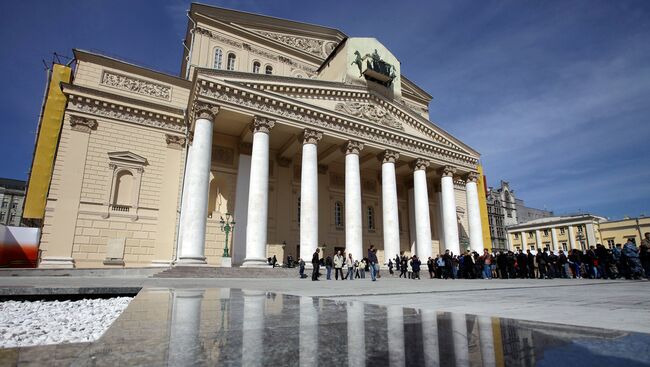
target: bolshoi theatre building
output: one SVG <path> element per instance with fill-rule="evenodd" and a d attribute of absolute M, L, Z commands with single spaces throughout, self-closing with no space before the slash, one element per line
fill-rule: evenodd
<path fill-rule="evenodd" d="M 359 260 L 373 244 L 382 264 L 399 254 L 417 254 L 423 261 L 448 249 L 456 254 L 468 248 L 482 253 L 487 233 L 483 181 L 478 152 L 430 121 L 429 106 L 432 97 L 405 76 L 399 59 L 376 39 L 351 37 L 335 29 L 197 4 L 191 4 L 179 76 L 170 75 L 93 52 L 74 50 L 74 66 L 55 65 L 39 130 L 24 216 L 42 224 L 39 267 L 130 267 L 207 264 L 217 266 L 264 266 L 274 254 L 281 263 L 289 256 L 309 262 L 317 247 L 327 256 L 341 249 Z"/>

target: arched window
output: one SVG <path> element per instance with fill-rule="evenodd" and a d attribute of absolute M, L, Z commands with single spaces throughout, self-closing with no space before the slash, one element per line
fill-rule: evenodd
<path fill-rule="evenodd" d="M 260 67 L 261 67 L 260 63 L 256 61 L 256 62 L 253 63 L 253 65 L 252 72 L 255 73 L 259 73 L 260 71 Z"/>
<path fill-rule="evenodd" d="M 132 206 L 132 198 L 133 182 L 134 182 L 132 173 L 127 170 L 123 170 L 117 174 L 115 188 L 114 199 L 113 206 L 128 207 Z"/>
<path fill-rule="evenodd" d="M 231 53 L 229 53 L 227 59 L 227 70 L 232 71 L 234 71 L 235 70 L 236 58 L 235 54 Z"/>
<path fill-rule="evenodd" d="M 338 229 L 339 228 L 343 227 L 343 205 L 340 201 L 336 201 L 338 202 L 335 202 L 334 212 L 335 218 L 335 225 Z"/>
<path fill-rule="evenodd" d="M 374 208 L 371 206 L 370 205 L 367 209 L 367 216 L 368 230 L 375 230 L 375 221 Z"/>
<path fill-rule="evenodd" d="M 265 69 L 265 74 L 270 75 L 274 74 L 273 73 L 273 67 L 269 65 L 267 65 Z"/>
<path fill-rule="evenodd" d="M 214 57 L 214 69 L 222 69 L 222 51 L 220 48 L 216 48 L 215 50 Z"/>

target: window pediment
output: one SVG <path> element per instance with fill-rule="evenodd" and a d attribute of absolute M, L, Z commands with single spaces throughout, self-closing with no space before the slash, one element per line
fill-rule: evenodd
<path fill-rule="evenodd" d="M 143 157 L 129 151 L 124 151 L 120 152 L 108 152 L 109 160 L 113 163 L 122 165 L 139 166 L 144 166 L 148 165 L 147 159 Z"/>

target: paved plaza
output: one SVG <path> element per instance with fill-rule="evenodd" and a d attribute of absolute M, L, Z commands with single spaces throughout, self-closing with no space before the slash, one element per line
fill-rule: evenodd
<path fill-rule="evenodd" d="M 368 304 L 393 305 L 440 311 L 502 317 L 525 320 L 650 333 L 650 294 L 648 281 L 569 279 L 537 280 L 525 279 L 501 280 L 446 280 L 434 279 L 410 280 L 384 276 L 378 282 L 372 282 L 368 279 L 349 281 L 324 280 L 313 282 L 307 279 L 197 279 L 134 277 L 67 277 L 0 277 L 0 288 L 51 288 L 126 287 L 163 288 L 189 288 L 222 287 L 266 291 L 290 295 L 361 301 Z"/>

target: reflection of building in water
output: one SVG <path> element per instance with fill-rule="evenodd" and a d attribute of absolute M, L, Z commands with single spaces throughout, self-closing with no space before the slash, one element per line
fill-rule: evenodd
<path fill-rule="evenodd" d="M 376 365 L 405 366 L 534 366 L 548 350 L 571 345 L 575 339 L 588 340 L 614 339 L 628 334 L 621 332 L 460 314 L 444 313 L 391 306 L 372 305 L 354 301 L 337 301 L 250 291 L 218 289 L 188 290 L 147 291 L 137 297 L 106 334 L 79 355 L 79 361 L 97 360 L 102 365 L 108 357 L 116 365 L 137 361 L 153 365 L 283 365 L 315 366 L 344 365 L 359 366 Z"/>

